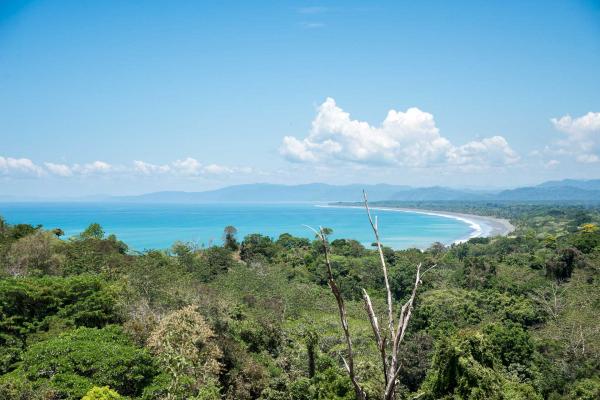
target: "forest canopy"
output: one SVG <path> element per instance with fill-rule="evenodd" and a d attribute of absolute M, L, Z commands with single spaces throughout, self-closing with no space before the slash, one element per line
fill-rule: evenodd
<path fill-rule="evenodd" d="M 0 218 L 0 399 L 250 399 L 273 400 L 354 399 L 356 395 L 341 358 L 348 356 L 335 299 L 329 287 L 323 243 L 283 233 L 276 239 L 256 233 L 239 239 L 234 226 L 224 227 L 222 246 L 203 247 L 190 243 L 175 243 L 170 249 L 136 252 L 94 222 L 79 235 L 65 239 L 60 228 L 21 224 L 11 225 Z M 423 278 L 415 297 L 413 313 L 400 349 L 397 399 L 600 399 L 600 286 L 600 211 L 594 207 L 512 204 L 430 204 L 426 207 L 506 217 L 518 228 L 509 237 L 477 238 L 447 247 L 436 243 L 426 250 L 382 248 L 394 302 L 402 304 L 410 297 L 418 265 L 432 268 Z M 368 399 L 382 398 L 384 387 L 378 348 L 362 302 L 363 288 L 368 292 L 380 321 L 386 321 L 386 292 L 378 251 L 349 238 L 327 242 L 332 272 L 343 297 L 353 343 L 356 374 Z"/>

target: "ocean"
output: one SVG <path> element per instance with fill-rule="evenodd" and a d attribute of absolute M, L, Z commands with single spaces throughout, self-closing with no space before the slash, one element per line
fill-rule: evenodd
<path fill-rule="evenodd" d="M 0 215 L 11 224 L 21 223 L 40 224 L 46 229 L 61 228 L 65 233 L 65 238 L 79 234 L 91 223 L 100 223 L 107 234 L 114 234 L 134 250 L 161 249 L 169 248 L 175 241 L 192 242 L 202 246 L 222 244 L 222 234 L 224 226 L 233 225 L 238 229 L 238 240 L 251 233 L 258 233 L 276 238 L 283 233 L 289 233 L 295 236 L 313 238 L 314 234 L 303 225 L 308 225 L 317 228 L 321 226 L 333 229 L 332 239 L 341 238 L 355 239 L 369 247 L 374 239 L 364 208 L 325 207 L 314 204 L 134 204 L 114 203 L 31 203 L 0 203 Z M 395 249 L 426 248 L 435 241 L 450 244 L 458 240 L 468 238 L 473 232 L 473 228 L 465 221 L 434 215 L 384 210 L 372 210 L 372 214 L 379 216 L 379 228 L 383 244 Z"/>

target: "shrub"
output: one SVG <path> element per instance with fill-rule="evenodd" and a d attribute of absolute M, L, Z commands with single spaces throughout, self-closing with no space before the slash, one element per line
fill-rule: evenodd
<path fill-rule="evenodd" d="M 221 367 L 219 360 L 223 354 L 216 343 L 215 335 L 210 327 L 197 311 L 195 306 L 188 306 L 165 317 L 151 334 L 148 340 L 148 346 L 158 358 L 160 363 L 170 375 L 170 383 L 167 389 L 168 394 L 177 398 L 185 398 L 196 395 L 206 385 L 211 385 L 217 380 Z"/>
<path fill-rule="evenodd" d="M 97 277 L 85 276 L 66 278 L 54 277 L 32 278 L 13 278 L 0 280 L 0 372 L 6 372 L 14 362 L 18 360 L 24 342 L 32 334 L 41 334 L 54 328 L 62 329 L 75 326 L 101 327 L 109 323 L 118 322 L 114 293 L 107 284 Z"/>
<path fill-rule="evenodd" d="M 587 400 L 594 400 L 600 398 L 600 378 L 596 377 L 595 378 L 583 379 L 575 383 L 569 393 L 568 399 Z"/>
<path fill-rule="evenodd" d="M 541 400 L 541 396 L 537 395 L 531 386 L 510 379 L 501 372 L 498 356 L 494 345 L 487 336 L 480 332 L 467 330 L 449 338 L 444 338 L 438 343 L 431 367 L 425 382 L 422 387 L 424 398 L 429 399 L 452 398 L 470 400 L 491 400 L 522 399 Z"/>
<path fill-rule="evenodd" d="M 12 244 L 7 255 L 7 272 L 13 276 L 19 276 L 48 274 L 56 271 L 60 263 L 58 256 L 53 253 L 53 241 L 57 241 L 50 232 L 37 231 L 29 235 L 22 237 Z"/>
<path fill-rule="evenodd" d="M 34 344 L 27 349 L 23 356 L 23 360 L 17 371 L 36 386 L 46 385 L 55 390 L 60 398 L 73 399 L 80 399 L 95 385 L 109 386 L 126 396 L 136 396 L 141 394 L 143 388 L 148 384 L 155 374 L 155 364 L 151 356 L 144 349 L 136 348 L 117 326 L 109 326 L 101 329 L 91 328 L 79 328 L 56 337 Z"/>
<path fill-rule="evenodd" d="M 240 253 L 241 259 L 247 262 L 263 259 L 268 261 L 274 257 L 277 251 L 277 247 L 270 237 L 259 234 L 250 234 L 245 237 L 241 245 Z"/>
<path fill-rule="evenodd" d="M 121 400 L 124 398 L 115 391 L 109 388 L 108 386 L 100 387 L 95 386 L 87 392 L 87 394 L 80 400 Z"/>

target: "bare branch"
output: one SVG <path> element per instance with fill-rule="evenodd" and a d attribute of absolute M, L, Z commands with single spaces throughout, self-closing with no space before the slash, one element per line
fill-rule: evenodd
<path fill-rule="evenodd" d="M 394 400 L 397 382 L 401 367 L 398 358 L 400 346 L 404 338 L 412 312 L 419 285 L 423 275 L 433 269 L 435 265 L 421 273 L 421 264 L 418 264 L 413 288 L 410 297 L 402 306 L 399 314 L 397 327 L 395 328 L 392 295 L 388 275 L 387 267 L 378 229 L 378 219 L 372 217 L 368 203 L 367 194 L 363 191 L 364 204 L 375 238 L 385 283 L 388 324 L 391 341 L 391 354 L 387 355 L 387 339 L 380 326 L 370 298 L 366 290 L 362 289 L 365 306 L 380 355 L 385 383 L 384 400 Z M 333 275 L 328 243 L 323 227 L 318 231 L 308 226 L 321 241 L 323 246 L 328 277 L 328 284 L 336 300 L 347 349 L 347 359 L 341 356 L 345 368 L 353 385 L 357 400 L 366 400 L 366 394 L 358 382 L 354 368 L 354 357 L 351 337 L 349 331 L 346 311 L 342 295 Z"/>
<path fill-rule="evenodd" d="M 388 325 L 392 341 L 395 342 L 394 324 L 392 294 L 388 277 L 388 273 L 382 246 L 381 243 L 377 223 L 377 218 L 373 221 L 368 203 L 367 192 L 363 190 L 363 195 L 364 203 L 370 224 L 374 233 L 383 273 L 387 297 Z M 392 358 L 394 358 L 396 354 L 392 353 Z"/>
<path fill-rule="evenodd" d="M 386 386 L 386 389 L 384 395 L 384 400 L 393 400 L 394 398 L 395 388 L 399 374 L 402 368 L 402 365 L 399 365 L 393 372 L 389 381 Z"/>
<path fill-rule="evenodd" d="M 382 337 L 377 317 L 375 313 L 369 296 L 365 289 L 362 289 L 363 293 L 363 297 L 365 302 L 365 307 L 370 320 L 373 331 L 377 344 L 380 354 L 385 381 L 386 387 L 388 382 L 387 375 L 387 370 L 388 366 L 386 354 L 385 342 L 385 338 Z"/>

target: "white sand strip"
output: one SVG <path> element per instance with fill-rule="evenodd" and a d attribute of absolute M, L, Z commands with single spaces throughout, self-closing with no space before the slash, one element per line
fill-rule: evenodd
<path fill-rule="evenodd" d="M 505 236 L 516 229 L 508 220 L 486 216 L 451 212 L 406 208 L 384 207 L 370 207 L 371 210 L 412 213 L 437 216 L 458 220 L 467 224 L 472 230 L 470 234 L 466 237 L 455 240 L 454 243 L 462 243 L 467 241 L 472 238 L 479 237 Z M 318 205 L 319 207 L 342 208 L 340 207 L 360 208 L 364 209 L 363 206 L 324 205 Z"/>

